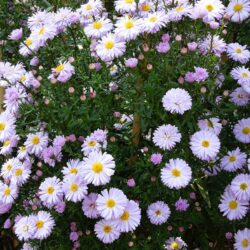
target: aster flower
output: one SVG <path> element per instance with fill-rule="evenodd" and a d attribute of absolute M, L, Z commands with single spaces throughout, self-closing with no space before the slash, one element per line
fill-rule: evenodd
<path fill-rule="evenodd" d="M 49 177 L 47 178 L 40 184 L 39 189 L 39 197 L 42 202 L 50 206 L 57 204 L 58 202 L 62 200 L 63 193 L 62 190 L 62 185 L 60 179 L 54 176 L 55 177 Z"/>
<path fill-rule="evenodd" d="M 30 36 L 31 37 L 26 38 L 20 45 L 19 51 L 20 55 L 24 56 L 25 57 L 32 54 L 32 53 L 37 52 L 40 46 L 37 40 Z"/>
<path fill-rule="evenodd" d="M 136 8 L 136 1 L 134 0 L 118 0 L 116 1 L 115 2 L 115 10 L 118 12 L 123 14 L 124 13 L 131 13 L 135 12 Z"/>
<path fill-rule="evenodd" d="M 27 182 L 31 174 L 31 165 L 29 161 L 25 161 L 22 163 L 14 166 L 12 170 L 12 175 L 11 182 L 17 184 L 19 186 L 21 186 Z"/>
<path fill-rule="evenodd" d="M 235 241 L 234 245 L 234 249 L 239 250 L 249 250 L 250 244 L 250 230 L 249 228 L 245 228 L 242 230 L 238 230 L 234 237 Z"/>
<path fill-rule="evenodd" d="M 51 233 L 55 225 L 55 222 L 50 213 L 49 213 L 45 211 L 39 211 L 37 215 L 35 217 L 35 224 L 36 230 L 34 236 L 35 240 L 36 239 L 42 240 L 47 238 Z"/>
<path fill-rule="evenodd" d="M 88 195 L 84 197 L 84 199 L 82 203 L 82 210 L 85 216 L 89 218 L 94 219 L 98 218 L 100 216 L 98 210 L 96 208 L 96 201 L 98 197 L 98 194 L 96 193 L 89 193 Z"/>
<path fill-rule="evenodd" d="M 162 201 L 157 201 L 157 202 L 150 204 L 147 210 L 147 215 L 151 223 L 156 225 L 160 225 L 166 222 L 167 222 L 168 219 L 171 213 L 171 212 L 167 204 Z"/>
<path fill-rule="evenodd" d="M 156 47 L 157 52 L 162 53 L 166 53 L 170 50 L 170 46 L 168 42 L 160 42 Z"/>
<path fill-rule="evenodd" d="M 169 124 L 165 125 L 163 125 L 157 128 L 154 132 L 153 136 L 153 140 L 154 144 L 164 150 L 170 150 L 175 147 L 176 143 L 179 143 L 181 140 L 181 135 L 177 127 Z"/>
<path fill-rule="evenodd" d="M 123 55 L 126 49 L 126 45 L 124 41 L 120 41 L 114 34 L 108 33 L 107 35 L 102 38 L 101 39 L 96 47 L 96 52 L 97 54 L 101 59 L 102 60 L 107 62 L 112 60 Z"/>
<path fill-rule="evenodd" d="M 248 208 L 247 209 L 248 202 L 239 200 L 235 197 L 234 193 L 232 192 L 230 188 L 227 188 L 221 198 L 219 206 L 220 211 L 224 214 L 222 215 L 225 216 L 230 220 L 237 220 L 241 219 L 247 214 Z"/>
<path fill-rule="evenodd" d="M 4 204 L 13 203 L 14 201 L 18 196 L 18 189 L 16 185 L 12 183 L 8 184 L 10 185 L 4 184 L 4 183 L 0 181 L 0 199 Z"/>
<path fill-rule="evenodd" d="M 204 130 L 212 132 L 216 134 L 217 135 L 219 135 L 221 131 L 222 127 L 222 124 L 218 121 L 221 121 L 217 118 L 210 118 L 208 119 L 199 120 L 198 123 L 198 128 L 199 126 L 200 130 Z"/>
<path fill-rule="evenodd" d="M 245 118 L 247 119 L 242 119 L 238 121 L 238 122 L 234 127 L 233 132 L 235 136 L 235 138 L 239 141 L 243 143 L 250 143 L 250 118 Z"/>
<path fill-rule="evenodd" d="M 166 242 L 164 246 L 165 248 L 165 250 L 179 250 L 184 248 L 185 249 L 184 247 L 187 247 L 187 244 L 180 238 L 182 237 L 175 237 L 177 238 L 171 237 L 166 241 Z"/>
<path fill-rule="evenodd" d="M 101 144 L 92 136 L 88 136 L 84 141 L 84 142 L 82 146 L 82 151 L 85 156 L 87 156 L 92 152 L 99 152 L 101 149 Z"/>
<path fill-rule="evenodd" d="M 173 113 L 184 114 L 184 112 L 191 109 L 192 105 L 192 99 L 188 92 L 187 91 L 183 89 L 177 88 L 176 89 L 172 88 L 173 89 L 168 90 L 162 99 L 163 106 L 165 109 L 165 110 L 171 112 L 169 113 Z"/>
<path fill-rule="evenodd" d="M 142 16 L 147 16 L 150 12 L 151 11 L 155 9 L 155 5 L 154 5 L 153 1 L 147 0 L 139 0 L 138 6 L 139 14 Z"/>
<path fill-rule="evenodd" d="M 194 75 L 195 79 L 196 82 L 201 83 L 199 82 L 204 82 L 208 77 L 209 75 L 207 71 L 207 69 L 200 67 L 194 67 L 195 69 Z"/>
<path fill-rule="evenodd" d="M 60 147 L 50 146 L 44 149 L 43 150 L 41 156 L 40 156 L 43 161 L 50 166 L 53 167 L 55 166 L 56 162 L 60 162 L 62 158 L 62 151 L 61 153 L 62 148 Z"/>
<path fill-rule="evenodd" d="M 4 203 L 4 202 L 0 200 L 0 214 L 3 214 L 8 213 L 8 212 L 11 208 L 12 207 L 12 203 Z"/>
<path fill-rule="evenodd" d="M 50 23 L 53 18 L 53 13 L 45 11 L 40 11 L 40 10 L 38 11 L 28 18 L 28 28 L 32 30 L 37 29 L 45 25 Z"/>
<path fill-rule="evenodd" d="M 176 201 L 175 205 L 176 211 L 184 212 L 188 209 L 189 205 L 187 200 L 186 199 L 182 199 L 181 197 Z"/>
<path fill-rule="evenodd" d="M 15 134 L 15 120 L 14 116 L 10 113 L 6 112 L 4 112 L 0 114 L 0 141 L 3 142 L 8 139 L 14 134 Z"/>
<path fill-rule="evenodd" d="M 165 167 L 161 170 L 161 179 L 164 185 L 165 185 L 171 189 L 173 188 L 178 189 L 185 187 L 188 185 L 192 177 L 192 173 L 191 169 L 185 161 L 181 159 L 177 158 L 178 159 L 170 159 L 169 163 L 167 163 Z"/>
<path fill-rule="evenodd" d="M 189 16 L 191 11 L 192 11 L 192 6 L 186 3 L 180 3 L 176 2 L 178 3 L 177 6 L 171 9 L 167 12 L 167 18 L 169 21 L 176 22 L 180 21 L 185 16 Z"/>
<path fill-rule="evenodd" d="M 64 62 L 59 64 L 54 68 L 52 68 L 52 73 L 49 77 L 49 79 L 55 79 L 60 82 L 63 83 L 67 82 L 72 76 L 75 72 L 74 67 L 68 62 Z"/>
<path fill-rule="evenodd" d="M 20 241 L 24 240 L 26 241 L 33 238 L 36 229 L 35 224 L 35 216 L 31 215 L 32 216 L 25 216 L 20 219 L 19 219 L 17 223 L 16 222 L 14 226 L 15 230 L 15 233 Z"/>
<path fill-rule="evenodd" d="M 232 191 L 236 197 L 236 198 L 240 200 L 249 201 L 250 199 L 250 175 L 248 174 L 239 174 L 233 179 L 230 186 Z"/>
<path fill-rule="evenodd" d="M 115 164 L 114 160 L 112 156 L 106 153 L 102 154 L 101 152 L 91 152 L 88 157 L 84 158 L 83 162 L 83 166 L 82 170 L 84 179 L 88 184 L 92 183 L 96 186 L 107 184 L 110 180 L 110 178 L 114 173 Z"/>
<path fill-rule="evenodd" d="M 230 151 L 228 152 L 226 156 L 224 156 L 221 160 L 221 168 L 226 171 L 230 172 L 234 172 L 241 168 L 246 164 L 246 160 L 247 156 L 244 152 L 241 152 L 239 148 L 234 149 L 236 150 Z"/>
<path fill-rule="evenodd" d="M 69 176 L 75 175 L 79 175 L 83 176 L 83 171 L 82 173 L 83 166 L 83 162 L 78 159 L 70 159 L 67 163 L 67 167 L 63 167 L 62 172 L 64 176 L 64 177 Z"/>
<path fill-rule="evenodd" d="M 161 163 L 162 161 L 163 155 L 159 153 L 155 153 L 151 155 L 150 161 L 155 165 L 157 165 Z"/>
<path fill-rule="evenodd" d="M 136 202 L 132 200 L 129 200 L 127 204 L 123 213 L 116 221 L 115 219 L 116 227 L 120 232 L 127 232 L 135 230 L 137 226 L 138 227 L 139 226 L 141 218 L 141 210 Z"/>
<path fill-rule="evenodd" d="M 245 106 L 249 103 L 250 97 L 249 93 L 245 92 L 245 90 L 241 87 L 239 87 L 235 89 L 230 95 L 230 101 L 234 103 L 235 105 L 240 106 Z"/>
<path fill-rule="evenodd" d="M 8 38 L 11 40 L 16 41 L 20 40 L 22 38 L 23 34 L 23 30 L 21 27 L 20 29 L 16 29 L 12 30 L 12 31 Z"/>
<path fill-rule="evenodd" d="M 2 166 L 1 171 L 1 176 L 6 179 L 10 179 L 12 177 L 12 173 L 14 168 L 20 166 L 21 164 L 20 160 L 17 158 L 12 158 L 8 159 Z"/>
<path fill-rule="evenodd" d="M 120 217 L 123 213 L 125 210 L 126 205 L 128 201 L 127 198 L 122 191 L 116 188 L 111 188 L 108 190 L 106 189 L 101 192 L 102 193 L 98 195 L 97 201 L 96 199 L 97 209 L 98 211 L 102 217 L 108 220 L 111 219 L 116 219 Z"/>
<path fill-rule="evenodd" d="M 244 64 L 248 62 L 250 58 L 250 51 L 246 49 L 247 46 L 245 45 L 243 46 L 238 43 L 231 43 L 227 45 L 227 53 L 229 57 L 230 58 L 243 64 Z"/>
<path fill-rule="evenodd" d="M 143 19 L 142 26 L 142 31 L 146 33 L 154 33 L 158 32 L 161 28 L 165 27 L 168 21 L 164 12 L 159 11 L 157 12 L 149 13 L 147 17 Z"/>
<path fill-rule="evenodd" d="M 112 220 L 103 220 L 105 219 L 98 221 L 95 225 L 94 230 L 97 237 L 99 239 L 104 243 L 107 244 L 109 244 L 118 239 L 120 235 L 120 232 L 117 228 L 116 230 L 115 222 Z"/>
<path fill-rule="evenodd" d="M 18 150 L 17 154 L 18 152 L 17 157 L 20 161 L 21 160 L 26 159 L 24 158 L 28 157 L 28 153 L 27 148 L 23 145 L 22 147 L 21 145 L 18 149 Z"/>
<path fill-rule="evenodd" d="M 73 176 L 68 176 L 65 178 L 63 180 L 62 188 L 65 195 L 66 200 L 75 202 L 82 201 L 85 196 L 86 196 L 88 187 L 87 186 L 85 182 L 83 180 L 81 176 L 75 175 L 71 175 Z"/>
<path fill-rule="evenodd" d="M 240 23 L 246 19 L 250 16 L 250 4 L 248 0 L 231 0 L 228 6 L 227 5 L 226 13 L 230 18 L 232 22 Z"/>
<path fill-rule="evenodd" d="M 212 132 L 204 130 L 202 130 L 197 132 L 191 136 L 190 145 L 192 151 L 195 156 L 202 160 L 207 160 L 205 161 L 213 160 L 217 155 L 220 149 L 220 142 L 218 137 Z"/>
<path fill-rule="evenodd" d="M 243 66 L 234 68 L 233 69 L 230 74 L 233 78 L 233 79 L 237 80 L 237 82 L 241 85 L 246 84 L 250 84 L 250 73 L 249 69 Z"/>
<path fill-rule="evenodd" d="M 28 134 L 27 138 L 24 144 L 27 149 L 28 153 L 33 154 L 36 156 L 38 156 L 42 153 L 43 149 L 47 147 L 48 143 L 48 138 L 47 134 L 46 134 L 42 132 L 38 132 L 34 134 Z"/>
<path fill-rule="evenodd" d="M 78 8 L 78 13 L 82 16 L 86 17 L 93 16 L 97 16 L 101 11 L 103 9 L 103 5 L 101 1 L 99 0 L 90 0 L 85 4 L 81 5 L 79 9 Z"/>

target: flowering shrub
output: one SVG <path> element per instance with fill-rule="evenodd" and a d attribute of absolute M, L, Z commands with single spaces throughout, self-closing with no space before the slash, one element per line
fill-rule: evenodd
<path fill-rule="evenodd" d="M 250 3 L 246 0 L 234 0 L 223 2 L 219 0 L 179 1 L 118 0 L 114 2 L 114 12 L 108 14 L 100 0 L 91 0 L 75 8 L 63 7 L 54 11 L 33 8 L 33 12 L 22 26 L 10 32 L 7 42 L 16 56 L 10 63 L 6 56 L 0 64 L 0 85 L 5 89 L 4 100 L 4 111 L 0 115 L 1 166 L 0 195 L 0 213 L 5 217 L 3 230 L 12 229 L 24 249 L 101 249 L 210 249 L 250 249 L 249 203 L 250 199 L 250 170 L 248 160 L 250 137 L 250 120 L 248 109 L 250 94 L 250 72 L 248 64 L 250 55 L 241 32 L 247 25 L 247 20 L 250 15 Z"/>

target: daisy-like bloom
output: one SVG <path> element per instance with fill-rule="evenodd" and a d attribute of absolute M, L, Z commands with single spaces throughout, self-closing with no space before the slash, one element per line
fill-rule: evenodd
<path fill-rule="evenodd" d="M 100 215 L 97 209 L 96 208 L 96 201 L 98 197 L 98 194 L 96 193 L 89 193 L 88 195 L 84 197 L 84 199 L 82 203 L 82 210 L 85 216 L 89 218 L 94 219 L 98 218 Z"/>
<path fill-rule="evenodd" d="M 101 60 L 108 62 L 113 60 L 114 59 L 123 55 L 126 49 L 126 45 L 124 41 L 120 41 L 114 34 L 108 33 L 106 36 L 101 39 L 96 47 L 96 51 L 97 55 L 101 58 Z"/>
<path fill-rule="evenodd" d="M 17 158 L 12 158 L 8 159 L 2 166 L 1 171 L 1 176 L 6 179 L 10 179 L 12 177 L 13 169 L 16 167 L 20 166 L 21 164 L 20 160 Z"/>
<path fill-rule="evenodd" d="M 235 105 L 240 106 L 245 106 L 249 103 L 250 97 L 250 95 L 246 92 L 245 91 L 242 87 L 239 87 L 235 89 L 230 95 L 231 99 L 230 99 Z"/>
<path fill-rule="evenodd" d="M 167 222 L 168 219 L 171 213 L 171 212 L 168 205 L 162 201 L 157 201 L 157 202 L 150 204 L 147 210 L 147 215 L 151 223 L 156 225 L 160 225 L 166 222 Z"/>
<path fill-rule="evenodd" d="M 77 175 L 81 175 L 84 173 L 82 172 L 83 166 L 83 162 L 78 159 L 74 160 L 75 159 L 70 159 L 67 163 L 67 167 L 63 167 L 62 172 L 65 178 L 67 176 Z"/>
<path fill-rule="evenodd" d="M 13 183 L 10 183 L 10 185 L 4 184 L 4 183 L 0 181 L 0 200 L 5 204 L 13 203 L 14 199 L 16 199 L 18 195 L 18 190 L 17 186 Z"/>
<path fill-rule="evenodd" d="M 179 189 L 187 186 L 189 183 L 192 177 L 192 171 L 188 164 L 183 160 L 178 158 L 176 159 L 170 159 L 170 160 L 161 171 L 161 179 L 164 185 L 165 185 L 171 189 L 176 188 L 174 189 Z"/>
<path fill-rule="evenodd" d="M 222 127 L 222 124 L 218 121 L 221 121 L 217 118 L 208 118 L 210 119 L 206 119 L 200 120 L 198 122 L 198 126 L 200 129 L 201 130 L 205 130 L 215 133 L 217 135 L 219 135 L 221 131 Z"/>
<path fill-rule="evenodd" d="M 136 226 L 137 228 L 140 223 L 141 217 L 141 210 L 136 202 L 132 200 L 129 200 L 127 204 L 123 213 L 115 222 L 116 224 L 116 228 L 121 232 L 127 232 L 135 230 Z"/>
<path fill-rule="evenodd" d="M 42 27 L 47 24 L 53 20 L 53 13 L 45 11 L 38 11 L 28 18 L 28 25 L 29 29 L 33 30 Z"/>
<path fill-rule="evenodd" d="M 16 29 L 12 30 L 11 34 L 8 36 L 8 39 L 15 41 L 17 41 L 21 39 L 23 35 L 23 30 L 21 27 L 20 29 Z"/>
<path fill-rule="evenodd" d="M 147 16 L 150 12 L 151 11 L 153 10 L 155 6 L 153 2 L 148 0 L 139 0 L 138 6 L 139 14 L 142 16 Z"/>
<path fill-rule="evenodd" d="M 81 7 L 77 10 L 80 15 L 86 17 L 92 16 L 96 16 L 100 13 L 103 8 L 103 6 L 102 1 L 98 0 L 90 0 L 85 4 L 81 5 Z"/>
<path fill-rule="evenodd" d="M 21 160 L 26 159 L 24 158 L 28 157 L 28 153 L 27 148 L 23 145 L 19 147 L 18 150 L 17 154 L 17 158 Z"/>
<path fill-rule="evenodd" d="M 190 12 L 191 12 L 192 8 L 189 4 L 185 3 L 181 3 L 179 4 L 174 8 L 169 10 L 167 14 L 168 19 L 169 21 L 173 21 L 177 22 L 181 20 L 184 16 L 189 16 Z"/>
<path fill-rule="evenodd" d="M 233 79 L 237 80 L 237 82 L 241 85 L 246 84 L 250 84 L 250 70 L 247 68 L 243 66 L 239 67 L 237 67 L 232 70 L 231 73 L 230 73 Z"/>
<path fill-rule="evenodd" d="M 230 151 L 228 152 L 226 156 L 224 156 L 221 160 L 221 168 L 226 171 L 230 172 L 234 172 L 243 167 L 246 163 L 247 155 L 243 152 L 241 152 L 239 148 L 234 149 L 236 150 Z"/>
<path fill-rule="evenodd" d="M 115 23 L 116 27 L 115 31 L 114 31 L 118 38 L 122 39 L 120 40 L 130 41 L 136 39 L 136 38 L 141 32 L 141 24 L 142 24 L 141 20 L 131 17 L 130 17 L 127 15 L 126 15 L 122 17 Z"/>
<path fill-rule="evenodd" d="M 222 39 L 217 35 L 212 36 L 209 34 L 204 40 L 200 42 L 198 46 L 202 54 L 205 55 L 210 52 L 215 54 L 216 56 L 220 57 L 220 56 L 226 49 L 226 44 L 224 40 Z"/>
<path fill-rule="evenodd" d="M 164 12 L 158 11 L 159 12 L 149 13 L 147 17 L 143 19 L 141 27 L 142 27 L 142 32 L 149 33 L 154 33 L 158 32 L 161 28 L 165 27 L 168 21 L 166 16 Z"/>
<path fill-rule="evenodd" d="M 228 6 L 227 5 L 226 13 L 230 18 L 232 22 L 235 22 L 240 23 L 246 19 L 250 16 L 250 2 L 247 0 L 231 0 Z"/>
<path fill-rule="evenodd" d="M 220 212 L 224 213 L 223 214 L 223 216 L 225 216 L 230 220 L 237 220 L 241 219 L 247 214 L 248 208 L 248 202 L 239 200 L 235 197 L 234 193 L 232 192 L 230 188 L 227 188 L 221 198 L 219 206 Z"/>
<path fill-rule="evenodd" d="M 24 240 L 25 241 L 26 241 L 33 238 L 34 234 L 36 230 L 35 221 L 35 216 L 33 215 L 29 216 L 25 216 L 20 219 L 19 219 L 17 223 L 16 222 L 14 226 L 15 230 L 15 233 L 20 241 Z"/>
<path fill-rule="evenodd" d="M 52 231 L 54 226 L 55 226 L 55 222 L 51 214 L 45 211 L 39 211 L 37 215 L 35 217 L 35 226 L 36 230 L 34 236 L 35 240 L 36 239 L 42 240 L 45 239 L 50 235 Z"/>
<path fill-rule="evenodd" d="M 135 12 L 136 8 L 136 1 L 134 0 L 118 0 L 116 1 L 115 2 L 115 10 L 120 13 L 124 14 L 125 13 L 131 13 Z"/>
<path fill-rule="evenodd" d="M 92 152 L 99 152 L 101 149 L 101 144 L 94 138 L 92 137 L 94 136 L 88 136 L 84 141 L 84 142 L 82 146 L 82 150 L 81 150 L 85 156 L 87 156 Z"/>
<path fill-rule="evenodd" d="M 37 52 L 40 46 L 38 45 L 40 44 L 36 42 L 38 41 L 33 38 L 35 37 L 31 37 L 31 36 L 27 38 L 23 41 L 24 42 L 20 44 L 19 53 L 23 56 L 25 57 L 32 54 L 32 53 Z"/>
<path fill-rule="evenodd" d="M 237 199 L 241 200 L 248 201 L 250 200 L 250 175 L 248 174 L 239 174 L 232 180 L 231 185 L 231 189 L 235 195 Z"/>
<path fill-rule="evenodd" d="M 245 64 L 249 61 L 250 57 L 250 51 L 246 49 L 247 46 L 245 45 L 243 46 L 238 43 L 231 43 L 227 45 L 227 53 L 229 57 L 230 58 L 243 64 Z"/>
<path fill-rule="evenodd" d="M 239 250 L 249 250 L 250 248 L 250 229 L 246 228 L 242 229 L 244 230 L 238 230 L 234 237 L 235 241 L 234 245 L 234 249 Z"/>
<path fill-rule="evenodd" d="M 106 244 L 110 244 L 111 243 L 118 239 L 120 235 L 120 231 L 116 228 L 115 223 L 113 220 L 106 220 L 105 219 L 98 221 L 95 225 L 94 230 L 97 237 L 99 239 L 104 243 Z"/>
<path fill-rule="evenodd" d="M 15 183 L 19 186 L 21 186 L 27 182 L 31 174 L 31 166 L 30 162 L 24 161 L 26 162 L 24 162 L 13 167 L 12 172 L 11 182 Z"/>
<path fill-rule="evenodd" d="M 235 136 L 235 138 L 239 141 L 243 143 L 250 143 L 250 118 L 245 118 L 247 119 L 242 119 L 238 121 L 238 122 L 234 127 L 233 132 Z"/>
<path fill-rule="evenodd" d="M 116 188 L 111 188 L 108 190 L 106 189 L 101 192 L 102 193 L 98 195 L 97 201 L 96 199 L 97 209 L 101 216 L 107 220 L 112 219 L 116 219 L 120 217 L 123 213 L 127 204 L 128 200 L 125 194 L 120 190 Z"/>
<path fill-rule="evenodd" d="M 4 112 L 0 114 L 0 141 L 3 142 L 8 139 L 14 134 L 15 134 L 15 119 L 13 115 L 10 113 Z"/>
<path fill-rule="evenodd" d="M 64 178 L 62 188 L 65 195 L 66 200 L 75 202 L 82 201 L 82 199 L 86 196 L 88 187 L 87 186 L 85 182 L 83 181 L 82 177 L 77 175 L 72 175 L 74 176 L 66 176 L 68 177 Z"/>
<path fill-rule="evenodd" d="M 187 244 L 180 238 L 182 237 L 175 237 L 177 238 L 171 237 L 166 241 L 166 242 L 164 246 L 165 248 L 165 250 L 180 250 L 184 248 L 182 247 L 187 247 Z"/>
<path fill-rule="evenodd" d="M 47 134 L 46 134 L 42 132 L 38 132 L 34 134 L 28 134 L 27 138 L 24 144 L 27 149 L 28 153 L 33 154 L 36 156 L 38 156 L 42 153 L 43 149 L 44 149 L 47 147 L 48 143 L 48 138 Z"/>
<path fill-rule="evenodd" d="M 215 133 L 208 131 L 205 130 L 201 130 L 192 135 L 190 142 L 190 146 L 192 151 L 195 156 L 202 160 L 207 160 L 205 161 L 213 160 L 217 155 L 220 149 L 220 142 L 218 137 L 217 137 Z"/>
<path fill-rule="evenodd" d="M 106 18 L 103 17 L 103 18 L 96 20 L 93 22 L 87 25 L 84 29 L 85 34 L 88 36 L 88 37 L 97 39 L 102 37 L 106 35 L 106 34 L 112 30 L 113 26 L 113 25 L 110 19 Z"/>
<path fill-rule="evenodd" d="M 168 111 L 173 114 L 177 113 L 180 114 L 184 114 L 184 112 L 191 109 L 192 105 L 192 99 L 188 92 L 186 90 L 179 88 L 173 88 L 169 90 L 168 90 L 162 99 L 163 106 L 167 112 Z"/>
<path fill-rule="evenodd" d="M 103 154 L 100 152 L 91 152 L 88 157 L 84 158 L 82 171 L 84 180 L 89 184 L 91 183 L 92 184 L 96 186 L 103 185 L 107 184 L 110 180 L 110 178 L 114 173 L 115 163 L 113 157 L 109 154 L 105 153 Z"/>
<path fill-rule="evenodd" d="M 154 132 L 153 136 L 153 140 L 154 144 L 164 150 L 170 150 L 175 147 L 176 143 L 179 143 L 181 140 L 181 135 L 177 127 L 169 124 L 165 125 L 163 125 L 157 128 Z"/>
<path fill-rule="evenodd" d="M 0 199 L 0 214 L 4 214 L 8 212 L 11 208 L 12 207 L 12 203 L 6 203 L 8 204 L 3 203 Z"/>
<path fill-rule="evenodd" d="M 196 3 L 195 8 L 199 10 L 200 11 L 204 11 L 205 15 L 202 19 L 206 22 L 214 21 L 216 19 L 218 20 L 222 18 L 225 11 L 225 7 L 220 0 L 201 0 Z"/>
<path fill-rule="evenodd" d="M 39 197 L 41 201 L 45 204 L 52 205 L 54 205 L 61 201 L 63 196 L 61 180 L 54 176 L 55 177 L 49 177 L 47 178 L 40 184 L 39 189 Z"/>
<path fill-rule="evenodd" d="M 72 76 L 75 72 L 74 67 L 68 62 L 64 62 L 59 64 L 54 68 L 52 68 L 52 73 L 49 77 L 49 79 L 55 79 L 60 82 L 63 83 L 67 82 Z"/>

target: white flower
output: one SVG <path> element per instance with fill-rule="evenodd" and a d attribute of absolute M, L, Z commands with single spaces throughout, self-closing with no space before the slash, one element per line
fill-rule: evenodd
<path fill-rule="evenodd" d="M 239 141 L 243 143 L 250 143 L 250 118 L 245 118 L 247 119 L 242 119 L 238 121 L 238 122 L 234 127 L 233 132 L 235 136 L 235 138 Z"/>
<path fill-rule="evenodd" d="M 4 184 L 4 183 L 0 181 L 0 202 L 1 200 L 4 204 L 13 203 L 14 201 L 14 199 L 16 199 L 18 195 L 18 188 L 16 184 L 10 183 L 10 185 Z"/>
<path fill-rule="evenodd" d="M 237 199 L 241 200 L 248 201 L 250 200 L 250 175 L 246 174 L 239 174 L 233 179 L 231 185 L 231 189 L 235 195 Z"/>
<path fill-rule="evenodd" d="M 219 135 L 221 131 L 222 127 L 222 124 L 218 121 L 221 121 L 217 118 L 210 118 L 206 119 L 200 120 L 198 122 L 198 126 L 200 129 L 201 130 L 205 130 L 215 133 L 217 135 Z"/>
<path fill-rule="evenodd" d="M 230 17 L 232 22 L 235 22 L 240 23 L 246 19 L 250 16 L 250 4 L 249 0 L 231 0 L 226 10 L 226 14 Z"/>
<path fill-rule="evenodd" d="M 31 215 L 32 216 L 25 216 L 20 219 L 15 225 L 14 227 L 15 229 L 15 233 L 20 241 L 24 240 L 25 241 L 32 239 L 36 229 L 35 224 L 35 216 Z"/>
<path fill-rule="evenodd" d="M 247 46 L 245 45 L 243 46 L 238 43 L 231 43 L 227 45 L 227 52 L 228 56 L 234 60 L 235 61 L 237 61 L 243 64 L 247 63 L 249 61 L 250 57 L 250 51 L 246 49 Z"/>
<path fill-rule="evenodd" d="M 250 230 L 249 228 L 245 228 L 242 230 L 238 230 L 234 237 L 235 239 L 234 249 L 239 250 L 249 250 L 250 248 Z"/>

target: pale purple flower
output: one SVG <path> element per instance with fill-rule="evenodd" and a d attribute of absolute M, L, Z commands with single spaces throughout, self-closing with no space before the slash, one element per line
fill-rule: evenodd
<path fill-rule="evenodd" d="M 161 163 L 162 161 L 163 155 L 159 153 L 155 153 L 151 155 L 150 161 L 155 165 L 157 165 Z"/>
<path fill-rule="evenodd" d="M 71 232 L 70 235 L 70 240 L 74 242 L 75 241 L 77 241 L 79 237 L 77 232 Z"/>
<path fill-rule="evenodd" d="M 187 72 L 185 76 L 185 81 L 189 83 L 193 83 L 195 81 L 196 77 L 194 72 Z"/>
<path fill-rule="evenodd" d="M 62 202 L 58 202 L 55 206 L 55 210 L 59 213 L 63 213 L 65 209 L 66 205 L 65 202 L 61 201 Z"/>
<path fill-rule="evenodd" d="M 89 193 L 84 199 L 82 203 L 82 210 L 85 216 L 89 218 L 94 219 L 98 218 L 100 214 L 99 213 L 96 208 L 96 201 L 98 197 L 98 194 L 96 193 Z"/>
<path fill-rule="evenodd" d="M 191 42 L 187 44 L 188 49 L 191 51 L 195 51 L 197 49 L 198 45 L 196 42 Z"/>
<path fill-rule="evenodd" d="M 189 205 L 187 200 L 185 199 L 180 198 L 176 201 L 175 205 L 176 211 L 183 212 L 184 212 L 188 209 Z"/>
<path fill-rule="evenodd" d="M 9 218 L 5 220 L 3 227 L 5 229 L 9 229 L 10 228 L 12 224 L 10 219 Z"/>
<path fill-rule="evenodd" d="M 162 40 L 162 42 L 168 43 L 170 40 L 170 35 L 168 33 L 164 33 L 166 34 L 163 34 L 161 38 Z"/>
<path fill-rule="evenodd" d="M 12 40 L 17 41 L 21 39 L 23 35 L 23 31 L 21 27 L 20 29 L 17 29 L 13 30 L 9 36 L 9 39 Z"/>
<path fill-rule="evenodd" d="M 37 58 L 36 56 L 32 58 L 30 62 L 30 65 L 36 67 L 34 66 L 38 66 L 39 62 L 38 56 Z"/>
<path fill-rule="evenodd" d="M 53 146 L 56 147 L 61 147 L 61 148 L 65 145 L 66 141 L 65 137 L 63 136 L 56 136 L 53 141 Z"/>
<path fill-rule="evenodd" d="M 130 58 L 125 61 L 125 66 L 128 68 L 133 68 L 137 67 L 138 63 L 138 59 L 136 58 Z"/>
<path fill-rule="evenodd" d="M 205 81 L 208 77 L 209 76 L 207 70 L 204 68 L 199 67 L 195 67 L 195 73 L 194 71 L 195 77 L 195 81 L 200 82 L 201 82 Z"/>
<path fill-rule="evenodd" d="M 160 42 L 156 47 L 157 52 L 162 53 L 166 53 L 170 50 L 170 46 L 168 42 Z"/>
<path fill-rule="evenodd" d="M 136 184 L 134 179 L 133 178 L 129 178 L 131 179 L 128 179 L 127 184 L 129 187 L 134 187 Z"/>

